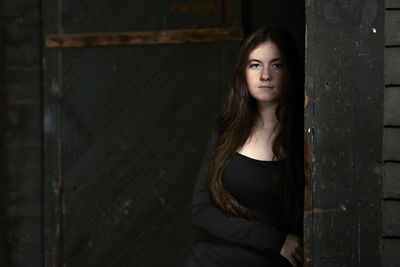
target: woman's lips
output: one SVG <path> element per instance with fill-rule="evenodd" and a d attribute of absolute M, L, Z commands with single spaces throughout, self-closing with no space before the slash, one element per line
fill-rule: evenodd
<path fill-rule="evenodd" d="M 273 86 L 259 86 L 260 89 L 268 90 L 269 89 L 273 89 Z"/>

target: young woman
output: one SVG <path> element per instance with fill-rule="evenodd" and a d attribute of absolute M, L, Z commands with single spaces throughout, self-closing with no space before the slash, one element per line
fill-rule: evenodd
<path fill-rule="evenodd" d="M 292 266 L 301 266 L 303 261 L 303 250 L 301 242 L 305 179 L 304 170 L 303 108 L 304 98 L 304 78 L 303 66 L 297 54 L 297 49 L 287 32 L 277 29 L 262 29 L 251 34 L 244 40 L 240 49 L 229 94 L 221 116 L 216 121 L 211 139 L 207 147 L 194 190 L 192 209 L 192 224 L 203 231 L 202 239 L 193 245 L 186 260 L 185 267 L 204 266 L 209 267 Z"/>

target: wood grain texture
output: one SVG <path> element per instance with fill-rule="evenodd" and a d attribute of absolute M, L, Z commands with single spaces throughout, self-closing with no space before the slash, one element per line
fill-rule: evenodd
<path fill-rule="evenodd" d="M 0 14 L 1 18 L 0 57 L 0 76 L 1 98 L 0 102 L 1 114 L 0 118 L 1 130 L 1 174 L 1 224 L 2 234 L 0 234 L 1 241 L 0 266 L 43 266 L 42 233 L 43 229 L 42 218 L 42 199 L 43 194 L 41 160 L 42 151 L 41 128 L 41 78 L 40 37 L 40 14 L 37 1 L 29 0 L 25 3 L 29 8 L 20 3 L 6 0 L 1 3 Z M 33 7 L 36 1 L 37 6 Z M 2 247 L 5 242 L 6 247 Z"/>
<path fill-rule="evenodd" d="M 400 8 L 400 0 L 385 0 L 385 7 L 386 9 L 391 8 Z"/>
<path fill-rule="evenodd" d="M 222 97 L 226 92 L 240 42 L 213 42 L 169 45 L 150 45 L 62 48 L 44 48 L 45 62 L 44 78 L 45 164 L 45 236 L 46 262 L 51 266 L 181 266 L 193 241 L 197 232 L 190 226 L 190 205 L 193 185 L 205 145 L 210 134 L 212 125 L 222 103 Z M 169 7 L 175 2 L 158 0 L 156 11 L 152 1 L 129 1 L 119 0 L 101 3 L 94 1 L 88 6 L 77 1 L 64 1 L 60 7 L 50 0 L 45 2 L 44 15 L 44 34 L 105 32 L 148 31 L 169 28 L 218 28 L 218 19 L 171 14 Z M 240 9 L 235 10 L 230 27 L 239 27 Z"/>
<path fill-rule="evenodd" d="M 381 261 L 381 212 L 380 208 L 382 199 L 381 187 L 382 183 L 381 164 L 383 130 L 383 87 L 384 7 L 377 1 L 360 1 L 347 6 L 338 1 L 307 1 L 306 92 L 310 99 L 306 110 L 306 122 L 312 133 L 312 146 L 315 158 L 312 227 L 312 240 L 305 244 L 307 249 L 311 246 L 312 266 L 379 266 Z M 372 82 L 364 77 L 375 77 Z M 366 125 L 368 125 L 368 134 L 366 134 Z"/>
<path fill-rule="evenodd" d="M 127 45 L 172 44 L 193 43 L 221 42 L 228 41 L 241 41 L 243 38 L 243 30 L 240 28 L 211 28 L 209 29 L 187 29 L 175 30 L 153 31 L 130 32 L 116 33 L 79 34 L 47 35 L 45 43 L 47 48 L 89 47 L 102 46 Z"/>
<path fill-rule="evenodd" d="M 43 206 L 44 210 L 43 215 L 43 223 L 44 227 L 43 236 L 44 261 L 46 266 L 63 266 L 64 262 L 64 219 L 63 221 L 64 208 L 63 197 L 64 191 L 62 167 L 62 121 L 61 114 L 62 108 L 58 104 L 62 95 L 61 78 L 62 52 L 58 49 L 53 50 L 43 49 L 43 100 L 43 145 L 44 149 L 43 154 Z M 42 13 L 44 20 L 42 24 L 42 30 L 43 34 L 50 32 L 56 32 L 60 30 L 60 18 L 58 17 L 61 7 L 61 1 L 43 1 L 42 6 Z M 56 58 L 61 61 L 59 62 L 50 59 Z"/>
<path fill-rule="evenodd" d="M 400 238 L 384 238 L 383 241 L 384 250 L 383 258 L 383 262 L 382 266 L 387 267 L 395 267 L 399 266 L 400 258 L 399 247 L 400 249 Z"/>
<path fill-rule="evenodd" d="M 397 63 L 400 61 L 400 47 L 393 47 L 389 48 L 385 48 L 384 51 L 384 58 L 385 64 L 384 62 L 385 76 L 385 84 L 388 85 L 400 85 L 400 64 Z"/>
<path fill-rule="evenodd" d="M 385 125 L 394 126 L 400 126 L 400 87 L 387 87 L 386 89 L 385 87 L 384 100 L 384 123 Z"/>
<path fill-rule="evenodd" d="M 400 10 L 387 10 L 385 13 L 385 45 L 390 46 L 399 46 L 400 44 L 400 30 L 399 32 L 400 26 Z"/>
<path fill-rule="evenodd" d="M 178 257 L 178 252 L 186 243 L 179 244 L 180 236 L 191 228 L 185 227 L 190 217 L 188 211 L 196 164 L 201 156 L 201 148 L 209 134 L 211 119 L 219 105 L 222 88 L 219 82 L 221 71 L 219 59 L 220 44 L 178 47 L 172 46 L 159 47 L 155 52 L 152 47 L 133 47 L 111 51 L 105 48 L 98 50 L 86 50 L 83 58 L 82 51 L 70 50 L 64 56 L 64 88 L 68 88 L 62 101 L 64 126 L 63 159 L 65 186 L 65 205 L 66 209 L 65 224 L 65 252 L 66 264 L 73 266 L 83 262 L 88 266 L 106 261 L 115 266 L 123 265 L 129 261 L 138 265 L 165 266 L 172 257 Z M 78 77 L 79 65 L 83 61 L 91 64 L 79 66 L 86 69 L 85 76 Z M 159 251 L 160 258 L 155 259 L 150 251 Z M 135 236 L 134 242 L 124 237 Z M 76 250 L 76 244 L 82 242 L 80 249 Z M 114 61 L 119 63 L 112 71 Z M 91 88 L 85 84 L 94 84 Z M 157 72 L 157 79 L 152 75 Z M 155 265 L 149 263 L 156 260 Z M 153 65 L 156 60 L 159 64 Z"/>
<path fill-rule="evenodd" d="M 383 235 L 389 238 L 384 238 L 383 243 L 384 248 L 383 252 L 383 265 L 388 267 L 397 266 L 400 260 L 398 251 L 400 246 L 400 226 L 400 201 L 395 199 L 400 199 L 400 164 L 393 162 L 386 162 L 384 166 L 385 173 L 383 184 L 383 193 L 385 198 L 390 200 L 383 201 Z M 396 85 L 400 83 L 400 78 L 398 64 L 400 57 L 400 51 L 398 47 L 395 47 L 400 45 L 400 37 L 399 33 L 400 23 L 400 1 L 396 0 L 386 0 L 386 8 L 396 9 L 394 10 L 386 10 L 385 15 L 385 45 L 394 47 L 385 48 L 385 84 L 392 85 Z M 400 126 L 400 109 L 398 108 L 400 101 L 400 94 L 399 87 L 387 87 L 385 90 L 384 115 L 385 125 L 392 126 Z M 395 161 L 400 159 L 400 128 L 384 128 L 383 160 Z"/>
<path fill-rule="evenodd" d="M 383 188 L 384 198 L 399 198 L 400 200 L 400 163 L 392 163 L 388 162 L 390 163 L 385 163 L 384 167 L 385 173 L 383 183 Z"/>
<path fill-rule="evenodd" d="M 400 201 L 389 200 L 385 200 L 383 204 L 383 236 L 387 236 L 400 237 Z"/>
<path fill-rule="evenodd" d="M 400 159 L 400 128 L 385 128 L 384 130 L 383 145 L 383 160 L 390 161 L 399 161 Z"/>

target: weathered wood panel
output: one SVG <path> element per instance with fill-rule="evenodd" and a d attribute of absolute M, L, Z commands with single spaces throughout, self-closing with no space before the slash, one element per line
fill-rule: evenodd
<path fill-rule="evenodd" d="M 47 34 L 45 42 L 47 48 L 60 48 L 83 47 L 109 46 L 120 45 L 146 45 L 169 44 L 201 43 L 230 41 L 239 42 L 243 39 L 243 29 L 238 27 L 230 28 L 225 27 L 223 28 L 184 29 L 175 30 L 153 31 L 121 32 L 123 33 L 102 33 L 80 34 L 70 34 L 48 35 Z"/>
<path fill-rule="evenodd" d="M 394 126 L 400 126 L 400 87 L 387 87 L 386 89 L 385 87 L 384 106 L 384 123 L 385 125 Z"/>
<path fill-rule="evenodd" d="M 400 128 L 385 128 L 384 130 L 383 145 L 383 160 L 398 161 L 400 160 Z"/>
<path fill-rule="evenodd" d="M 385 0 L 385 7 L 386 9 L 391 8 L 400 8 L 400 0 Z"/>
<path fill-rule="evenodd" d="M 383 261 L 382 267 L 395 267 L 399 266 L 400 258 L 399 247 L 400 249 L 400 239 L 396 239 L 386 238 L 383 241 L 384 250 Z"/>
<path fill-rule="evenodd" d="M 306 93 L 309 97 L 309 109 L 306 109 L 306 122 L 312 133 L 312 145 L 315 158 L 311 248 L 312 266 L 380 266 L 381 254 L 380 242 L 381 238 L 381 187 L 382 179 L 380 170 L 381 164 L 383 127 L 383 89 L 384 7 L 379 1 L 362 1 L 354 2 L 350 5 L 340 1 L 307 1 L 306 25 L 307 29 L 306 64 Z M 368 134 L 365 134 L 365 125 L 368 125 Z M 364 77 L 375 77 L 372 80 Z"/>
<path fill-rule="evenodd" d="M 400 64 L 397 63 L 400 62 L 400 47 L 392 47 L 390 48 L 386 48 L 384 51 L 385 54 L 384 57 L 385 81 L 386 86 L 387 85 L 400 85 Z"/>
<path fill-rule="evenodd" d="M 43 215 L 43 221 L 44 229 L 43 233 L 44 267 L 57 266 L 63 266 L 64 262 L 64 250 L 63 246 L 64 238 L 63 205 L 64 205 L 62 197 L 63 191 L 62 162 L 61 158 L 62 152 L 62 139 L 60 135 L 62 128 L 61 109 L 58 104 L 61 97 L 61 86 L 60 82 L 61 76 L 61 62 L 49 59 L 57 58 L 62 62 L 62 54 L 59 49 L 53 50 L 42 49 L 43 57 L 43 140 L 44 144 L 43 157 L 43 192 L 43 206 L 44 210 Z M 61 1 L 43 1 L 42 11 L 43 19 L 43 34 L 61 31 L 61 25 L 58 20 L 58 13 L 61 8 Z"/>
<path fill-rule="evenodd" d="M 400 164 L 398 163 L 393 163 L 387 162 L 389 163 L 385 163 L 384 170 L 385 168 L 385 172 L 383 186 L 384 198 L 396 198 L 400 199 Z"/>
<path fill-rule="evenodd" d="M 400 10 L 387 10 L 385 13 L 385 45 L 390 46 L 399 46 L 400 44 L 400 30 L 399 32 L 400 26 Z"/>
<path fill-rule="evenodd" d="M 4 137 L 6 121 L 6 105 L 5 101 L 6 97 L 3 89 L 4 87 L 3 79 L 4 75 L 4 61 L 0 59 L 0 151 L 4 151 Z M 0 195 L 4 196 L 7 191 L 6 186 L 6 181 L 4 177 L 6 177 L 5 167 L 5 161 L 6 155 L 4 153 L 0 153 Z M 7 252 L 6 239 L 6 230 L 0 231 L 0 266 L 4 266 L 6 261 Z M 0 200 L 0 229 L 6 229 L 6 213 L 5 208 L 7 205 L 6 197 L 2 197 Z M 3 29 L 0 28 L 0 51 L 3 51 Z M 4 17 L 0 10 L 0 18 Z"/>
<path fill-rule="evenodd" d="M 385 162 L 385 170 L 383 190 L 385 200 L 383 202 L 383 242 L 384 246 L 383 261 L 383 266 L 398 266 L 399 261 L 400 233 L 399 222 L 400 224 L 400 164 L 396 162 Z M 400 78 L 398 63 L 400 59 L 400 30 L 400 0 L 386 0 L 385 25 L 385 44 L 388 48 L 385 48 L 385 85 L 398 85 Z M 398 108 L 400 101 L 399 87 L 394 87 L 390 86 L 385 88 L 384 116 L 385 126 L 391 126 L 384 129 L 383 150 L 383 160 L 392 161 L 400 160 L 400 128 L 390 128 L 393 126 L 400 126 L 400 109 Z"/>
<path fill-rule="evenodd" d="M 400 237 L 400 206 L 398 201 L 393 201 L 385 200 L 383 206 L 383 236 L 391 236 Z"/>
<path fill-rule="evenodd" d="M 166 258 L 158 259 L 161 267 L 178 254 L 176 250 L 188 245 L 188 240 L 180 240 L 182 245 L 164 247 L 167 240 L 173 240 L 188 229 L 190 195 L 198 162 L 202 144 L 210 129 L 210 123 L 221 102 L 222 88 L 220 88 L 221 69 L 219 59 L 222 46 L 217 44 L 176 47 L 158 47 L 157 53 L 150 47 L 116 49 L 84 50 L 86 56 L 82 58 L 82 51 L 71 50 L 64 53 L 63 116 L 63 161 L 65 188 L 65 263 L 73 266 L 81 262 L 87 265 L 103 262 L 109 262 L 116 266 L 123 265 L 128 261 L 138 264 L 149 264 L 154 259 L 152 251 L 160 251 Z M 89 67 L 84 77 L 79 77 L 78 57 L 89 63 L 93 56 L 97 56 L 92 64 L 98 68 Z M 123 236 L 135 237 L 133 241 Z M 76 243 L 82 245 L 76 250 Z M 95 93 L 97 98 L 89 97 Z M 119 62 L 114 71 L 115 62 Z M 152 75 L 157 72 L 157 79 Z M 155 61 L 160 63 L 153 67 Z M 148 71 L 141 72 L 139 68 Z M 104 78 L 98 80 L 99 75 Z"/>
<path fill-rule="evenodd" d="M 222 99 L 228 87 L 228 79 L 232 70 L 239 43 L 200 44 L 104 47 L 61 49 L 45 49 L 46 68 L 44 75 L 45 86 L 44 109 L 46 149 L 45 153 L 46 227 L 46 265 L 56 264 L 70 266 L 181 266 L 189 248 L 194 239 L 195 232 L 190 225 L 190 203 L 193 184 L 203 150 Z M 218 27 L 219 18 L 200 15 L 179 13 L 179 8 L 172 13 L 169 8 L 173 5 L 187 5 L 182 1 L 127 1 L 100 4 L 96 1 L 76 11 L 77 1 L 56 2 L 44 1 L 44 34 L 135 31 L 180 28 L 191 28 Z M 240 9 L 233 9 L 232 26 L 240 26 Z M 239 1 L 231 1 L 237 7 Z M 157 12 L 152 8 L 157 5 Z"/>
<path fill-rule="evenodd" d="M 41 132 L 41 91 L 40 22 L 39 2 L 35 0 L 20 2 L 6 0 L 1 3 L 0 15 L 1 23 L 0 71 L 1 109 L 1 167 L 1 213 L 4 209 L 5 221 L 2 225 L 1 243 L 5 240 L 6 248 L 1 246 L 0 266 L 43 266 L 42 233 L 42 180 L 41 157 L 42 153 Z"/>
<path fill-rule="evenodd" d="M 239 26 L 241 22 L 241 18 L 236 11 L 241 9 L 241 1 L 235 0 L 225 0 L 187 1 L 183 0 L 169 1 L 160 1 L 156 0 L 142 1 L 126 1 L 120 0 L 99 2 L 94 0 L 88 0 L 86 1 L 65 1 L 62 6 L 59 23 L 62 25 L 63 32 L 49 32 L 46 34 L 93 33 L 143 31 L 147 31 L 176 29 L 210 28 L 223 25 L 226 26 Z M 225 7 L 225 12 L 221 10 L 221 5 Z"/>

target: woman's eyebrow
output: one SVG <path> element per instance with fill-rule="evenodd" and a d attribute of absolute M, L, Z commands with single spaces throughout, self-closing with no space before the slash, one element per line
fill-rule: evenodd
<path fill-rule="evenodd" d="M 280 61 L 283 59 L 279 58 L 275 58 L 270 61 L 271 62 Z"/>
<path fill-rule="evenodd" d="M 248 62 L 249 63 L 253 61 L 261 63 L 263 62 L 257 59 L 249 59 Z M 271 62 L 282 61 L 282 59 L 280 58 L 275 58 L 271 60 L 269 61 Z"/>
<path fill-rule="evenodd" d="M 253 61 L 257 62 L 262 63 L 260 60 L 254 59 L 249 59 L 248 62 L 249 63 Z"/>

